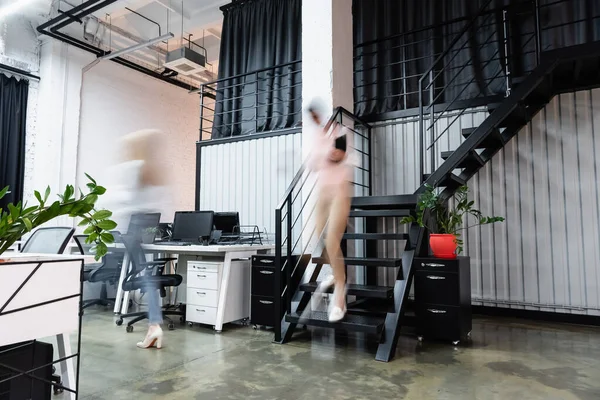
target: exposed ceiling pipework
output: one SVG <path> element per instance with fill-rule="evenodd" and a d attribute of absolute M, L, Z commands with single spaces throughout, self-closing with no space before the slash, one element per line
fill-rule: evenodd
<path fill-rule="evenodd" d="M 189 25 L 194 25 L 185 18 L 196 18 L 194 12 L 205 11 L 206 2 L 200 9 L 193 9 L 198 6 L 197 2 L 191 2 L 191 6 L 184 8 L 181 1 L 181 8 L 172 7 L 170 0 L 88 0 L 79 5 L 72 5 L 65 1 L 59 1 L 58 15 L 40 26 L 39 32 L 92 53 L 100 58 L 108 59 L 136 70 L 186 89 L 193 90 L 203 83 L 216 79 L 214 63 L 218 61 L 215 57 L 209 63 L 209 53 L 205 47 L 183 36 L 187 33 L 190 38 L 194 33 L 184 31 L 184 21 Z M 220 40 L 220 20 L 218 25 L 195 29 L 197 33 L 202 28 L 202 45 L 206 40 L 211 46 L 211 53 L 218 57 L 218 47 Z M 174 36 L 168 33 L 171 27 L 181 24 L 181 40 L 168 40 Z M 207 0 L 217 6 L 227 0 Z M 181 45 L 187 40 L 189 45 Z M 177 41 L 179 46 L 173 46 Z M 209 32 L 205 37 L 204 32 Z"/>

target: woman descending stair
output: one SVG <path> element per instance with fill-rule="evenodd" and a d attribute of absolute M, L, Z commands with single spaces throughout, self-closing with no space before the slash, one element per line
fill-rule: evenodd
<path fill-rule="evenodd" d="M 319 174 L 317 185 L 316 225 L 315 233 L 321 238 L 325 232 L 325 248 L 328 260 L 333 270 L 333 276 L 323 281 L 314 295 L 315 300 L 321 298 L 324 291 L 334 286 L 333 298 L 329 305 L 328 318 L 331 323 L 343 320 L 346 313 L 346 279 L 343 255 L 340 247 L 343 235 L 345 231 L 350 211 L 351 185 L 354 169 L 351 135 L 347 130 L 339 125 L 333 126 L 331 135 L 323 126 L 322 110 L 313 102 L 308 110 L 316 126 L 312 139 L 312 150 L 307 161 L 307 168 Z"/>

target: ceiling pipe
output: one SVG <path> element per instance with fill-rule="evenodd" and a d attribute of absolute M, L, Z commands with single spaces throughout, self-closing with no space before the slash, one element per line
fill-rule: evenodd
<path fill-rule="evenodd" d="M 65 27 L 75 21 L 69 15 L 61 14 L 56 17 L 51 19 L 38 27 L 37 30 L 40 34 L 48 36 L 67 44 L 71 45 L 100 57 L 107 55 L 109 52 L 78 39 L 69 36 L 58 31 L 58 26 Z M 144 67 L 118 56 L 110 60 L 132 69 L 189 91 L 195 89 L 194 86 L 178 80 L 163 76 L 155 71 Z M 69 14 L 76 16 L 81 19 L 86 16 L 104 7 L 117 1 L 118 0 L 89 0 L 70 10 Z"/>
<path fill-rule="evenodd" d="M 170 39 L 174 37 L 174 33 L 170 33 L 163 35 L 145 42 L 123 49 L 119 50 L 115 52 L 112 52 L 100 57 L 101 60 L 110 60 L 132 52 L 145 48 L 162 41 Z"/>

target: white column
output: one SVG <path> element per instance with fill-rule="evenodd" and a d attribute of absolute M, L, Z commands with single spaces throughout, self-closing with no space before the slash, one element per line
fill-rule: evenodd
<path fill-rule="evenodd" d="M 335 107 L 341 106 L 353 112 L 353 43 L 352 20 L 352 2 L 348 0 L 303 0 L 302 9 L 302 85 L 303 107 L 305 111 L 312 100 L 318 98 L 326 105 L 331 112 Z M 312 132 L 316 128 L 311 118 L 305 112 L 303 118 L 302 155 L 305 160 L 311 149 Z M 314 228 L 313 219 L 308 217 L 314 205 L 314 194 L 303 211 L 303 223 L 307 225 L 303 235 L 303 243 L 307 242 Z M 312 182 L 304 186 L 303 196 L 307 196 L 312 186 Z M 313 251 L 309 245 L 308 252 Z"/>
<path fill-rule="evenodd" d="M 76 182 L 78 151 L 81 79 L 83 67 L 96 57 L 76 48 L 67 45 L 53 39 L 44 38 L 41 48 L 40 76 L 41 78 L 38 97 L 38 130 L 35 146 L 33 182 L 28 187 L 42 192 L 49 185 L 53 191 L 53 200 L 56 194 L 62 191 L 67 184 L 79 185 L 83 182 Z M 71 226 L 75 221 L 71 218 L 65 217 L 52 221 L 53 224 Z"/>

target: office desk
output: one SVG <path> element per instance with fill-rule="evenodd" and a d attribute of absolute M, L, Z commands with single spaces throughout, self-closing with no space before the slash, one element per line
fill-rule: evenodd
<path fill-rule="evenodd" d="M 69 334 L 76 331 L 81 332 L 79 311 L 81 298 L 81 272 L 83 264 L 96 262 L 92 256 L 50 255 L 23 253 L 7 253 L 0 256 L 0 346 L 49 337 L 56 336 L 60 365 L 63 386 L 77 391 L 77 383 Z M 73 400 L 76 394 L 68 392 Z"/>
<path fill-rule="evenodd" d="M 215 331 L 220 332 L 225 321 L 228 308 L 228 300 L 232 304 L 236 303 L 237 298 L 245 293 L 229 293 L 230 284 L 237 281 L 232 278 L 233 265 L 236 260 L 247 259 L 254 255 L 270 252 L 274 249 L 274 245 L 245 245 L 175 246 L 157 244 L 141 245 L 145 251 L 151 253 L 159 253 L 178 258 L 178 274 L 184 275 L 184 281 L 182 285 L 186 285 L 187 281 L 188 261 L 203 261 L 215 263 L 220 265 L 217 275 L 218 283 L 218 297 L 214 327 Z M 124 262 L 121 274 L 114 309 L 119 310 L 119 305 L 122 314 L 127 313 L 129 302 L 129 292 L 123 293 L 121 288 L 127 272 L 129 265 Z M 249 293 L 250 282 L 248 278 L 246 284 Z M 249 294 L 247 300 L 249 305 L 250 298 Z M 239 288 L 236 284 L 234 290 Z"/>

